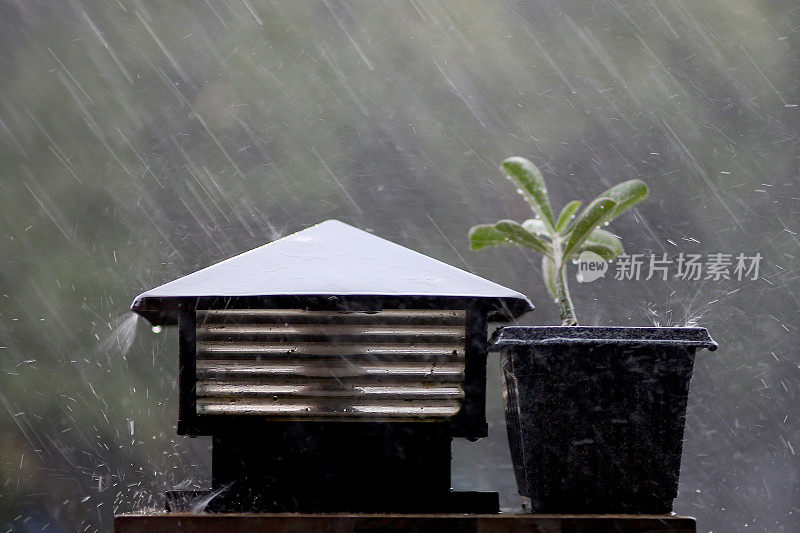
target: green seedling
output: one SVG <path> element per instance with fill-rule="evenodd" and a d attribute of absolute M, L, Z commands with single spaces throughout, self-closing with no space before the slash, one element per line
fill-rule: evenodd
<path fill-rule="evenodd" d="M 493 224 L 483 224 L 472 227 L 469 232 L 470 249 L 478 250 L 493 246 L 524 246 L 542 254 L 542 273 L 547 290 L 559 307 L 562 325 L 578 325 L 567 282 L 566 269 L 568 261 L 577 259 L 582 252 L 589 251 L 608 261 L 625 252 L 620 239 L 602 227 L 631 207 L 648 196 L 648 189 L 643 181 L 636 179 L 623 182 L 603 192 L 579 213 L 581 201 L 573 201 L 567 204 L 556 218 L 551 208 L 545 181 L 539 169 L 528 160 L 521 157 L 512 157 L 502 161 L 501 168 L 514 183 L 533 211 L 536 216 L 521 223 L 510 220 L 501 220 Z"/>

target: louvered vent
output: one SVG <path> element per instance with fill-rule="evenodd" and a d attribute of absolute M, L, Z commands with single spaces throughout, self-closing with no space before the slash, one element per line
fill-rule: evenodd
<path fill-rule="evenodd" d="M 283 419 L 321 420 L 434 421 L 451 417 L 459 412 L 464 396 L 466 310 L 384 310 L 377 312 L 308 311 L 297 309 L 226 309 L 222 310 L 198 310 L 196 315 L 197 395 L 197 415 L 260 415 Z"/>

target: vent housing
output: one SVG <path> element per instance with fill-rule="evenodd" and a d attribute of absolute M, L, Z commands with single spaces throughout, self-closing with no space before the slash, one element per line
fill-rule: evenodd
<path fill-rule="evenodd" d="M 207 512 L 342 512 L 491 513 L 499 510 L 497 493 L 450 491 L 450 447 L 453 437 L 476 439 L 486 436 L 485 393 L 488 319 L 511 320 L 533 308 L 523 294 L 343 223 L 329 220 L 207 267 L 140 294 L 130 307 L 153 325 L 178 325 L 179 361 L 178 434 L 212 437 L 211 489 Z"/>
<path fill-rule="evenodd" d="M 439 426 L 452 437 L 481 438 L 487 435 L 485 412 L 485 378 L 488 346 L 486 305 L 481 299 L 451 298 L 316 297 L 275 298 L 203 298 L 183 303 L 179 316 L 179 401 L 178 434 L 196 436 L 255 430 L 267 424 L 275 428 L 304 424 L 392 424 L 416 426 Z"/>

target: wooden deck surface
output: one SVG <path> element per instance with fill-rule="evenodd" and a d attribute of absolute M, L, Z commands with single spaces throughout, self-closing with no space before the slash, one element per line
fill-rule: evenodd
<path fill-rule="evenodd" d="M 482 515 L 377 515 L 337 514 L 321 515 L 299 514 L 213 514 L 164 513 L 160 514 L 128 514 L 115 516 L 115 533 L 162 533 L 166 532 L 195 533 L 232 533 L 261 531 L 279 533 L 323 532 L 328 533 L 426 533 L 430 532 L 457 533 L 685 533 L 696 533 L 694 518 L 673 516 L 629 515 L 536 515 L 514 514 Z"/>

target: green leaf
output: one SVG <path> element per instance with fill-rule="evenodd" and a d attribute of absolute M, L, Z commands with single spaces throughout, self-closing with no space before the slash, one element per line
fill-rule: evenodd
<path fill-rule="evenodd" d="M 603 229 L 595 229 L 587 238 L 584 245 L 601 245 L 611 249 L 615 257 L 624 253 L 624 248 L 620 239 L 613 234 Z"/>
<path fill-rule="evenodd" d="M 571 202 L 564 207 L 561 212 L 556 223 L 556 231 L 560 233 L 564 231 L 568 227 L 570 222 L 573 220 L 573 217 L 580 207 L 582 202 L 577 200 Z"/>
<path fill-rule="evenodd" d="M 528 160 L 521 157 L 510 157 L 502 162 L 501 167 L 520 189 L 523 195 L 532 208 L 541 218 L 553 234 L 555 225 L 549 201 L 548 193 L 544 179 L 539 169 Z"/>
<path fill-rule="evenodd" d="M 589 235 L 583 245 L 578 248 L 574 253 L 575 257 L 579 255 L 584 251 L 592 251 L 606 260 L 611 260 L 624 253 L 624 248 L 620 239 L 613 234 L 603 229 L 595 229 Z"/>
<path fill-rule="evenodd" d="M 553 299 L 553 300 L 557 300 L 556 280 L 557 272 L 557 268 L 555 263 L 552 258 L 545 254 L 542 259 L 542 273 L 548 292 Z"/>
<path fill-rule="evenodd" d="M 647 198 L 649 194 L 648 188 L 642 180 L 636 179 L 623 182 L 609 189 L 600 195 L 599 198 L 605 197 L 614 200 L 617 204 L 613 214 L 608 220 L 612 220 L 637 203 Z"/>
<path fill-rule="evenodd" d="M 532 233 L 538 236 L 545 236 L 550 237 L 550 234 L 546 225 L 541 219 L 528 219 L 522 223 L 523 228 Z"/>
<path fill-rule="evenodd" d="M 579 247 L 575 253 L 578 256 L 585 251 L 589 251 L 596 254 L 605 260 L 610 261 L 608 260 L 614 259 L 617 255 L 613 249 L 607 246 L 600 244 L 589 244 L 588 242 Z"/>
<path fill-rule="evenodd" d="M 493 224 L 484 224 L 473 226 L 470 230 L 468 235 L 471 250 L 479 250 L 493 246 L 508 246 L 512 244 L 497 230 Z"/>
<path fill-rule="evenodd" d="M 524 229 L 519 223 L 509 220 L 501 220 L 496 223 L 495 227 L 502 235 L 515 244 L 524 246 L 546 254 L 551 253 L 547 243 L 538 237 Z"/>
<path fill-rule="evenodd" d="M 600 225 L 604 224 L 612 215 L 617 205 L 615 201 L 609 198 L 602 197 L 595 200 L 585 208 L 576 220 L 571 231 L 565 248 L 563 257 L 567 258 L 584 243 L 592 232 Z"/>

